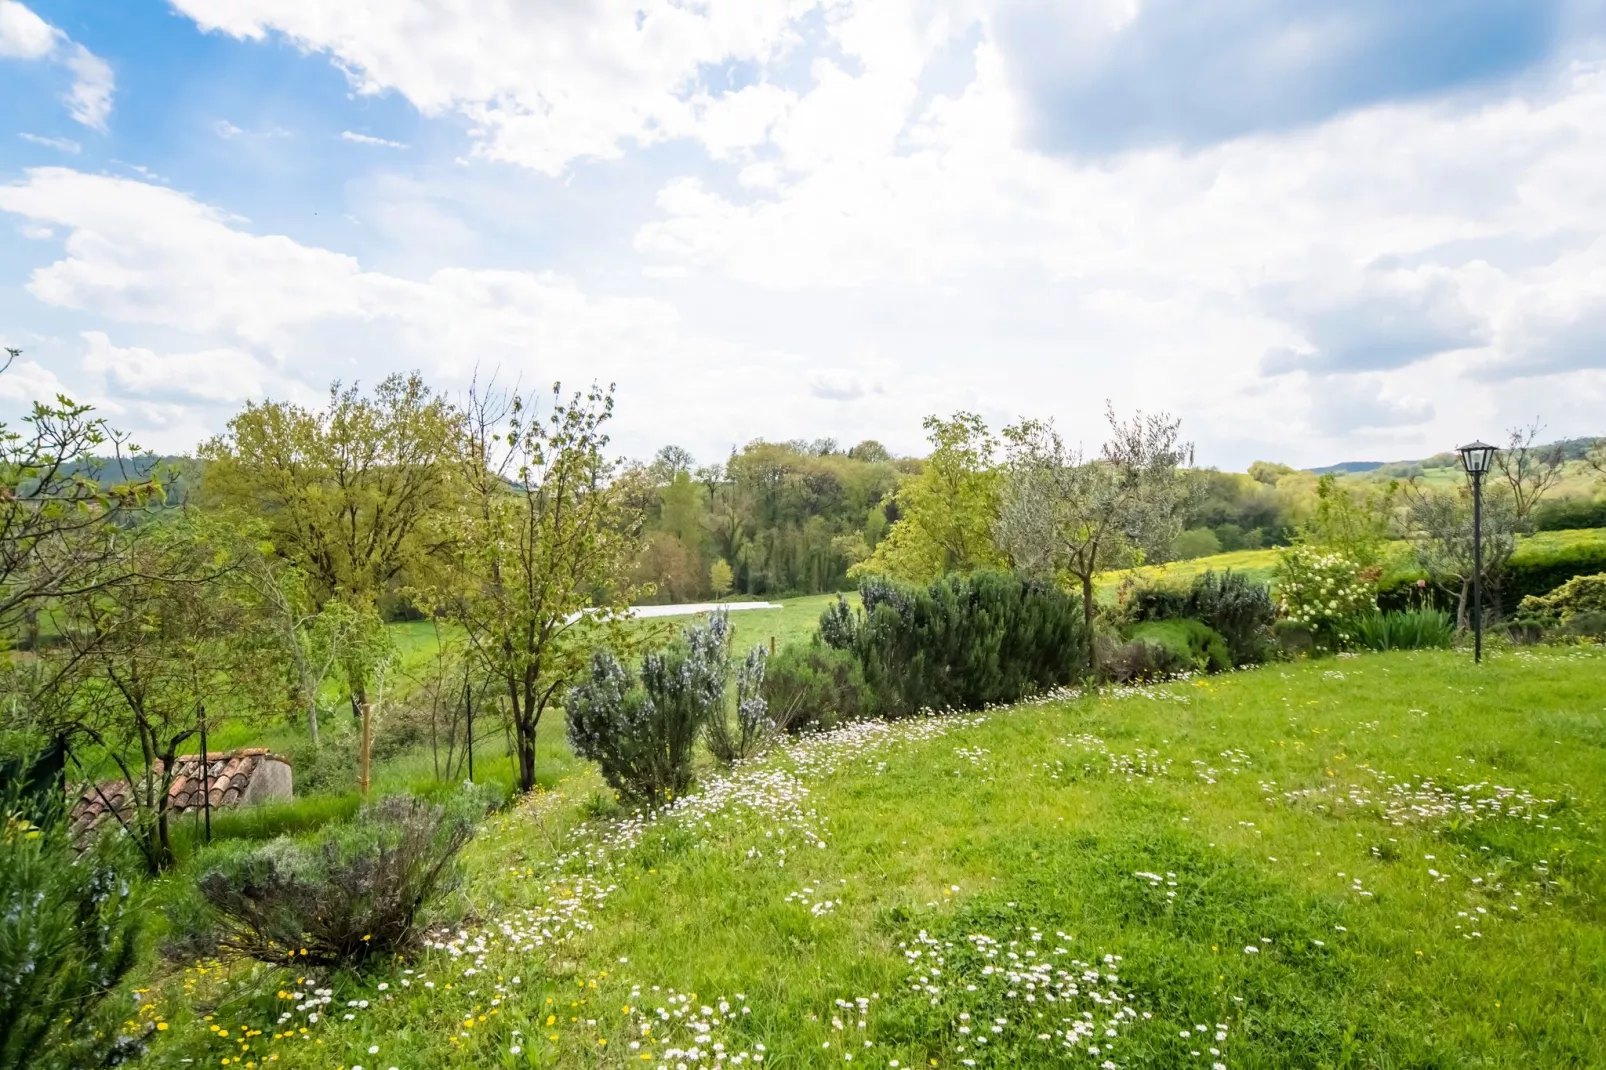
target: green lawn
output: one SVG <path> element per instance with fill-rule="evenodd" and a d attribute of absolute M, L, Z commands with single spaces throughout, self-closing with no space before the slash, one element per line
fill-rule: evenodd
<path fill-rule="evenodd" d="M 599 781 L 571 759 L 555 786 L 491 821 L 467 851 L 468 877 L 437 950 L 366 977 L 317 978 L 270 966 L 178 967 L 152 978 L 139 1015 L 168 1023 L 144 1065 L 344 1068 L 705 1066 L 757 1061 L 773 1066 L 964 1067 L 1584 1067 L 1606 1065 L 1606 842 L 1601 831 L 1606 777 L 1606 649 L 1495 651 L 1480 669 L 1453 651 L 1340 658 L 945 718 L 863 724 L 795 745 L 719 779 L 655 822 L 593 817 Z"/>

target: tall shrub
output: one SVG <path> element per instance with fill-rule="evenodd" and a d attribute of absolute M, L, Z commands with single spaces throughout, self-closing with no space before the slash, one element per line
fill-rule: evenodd
<path fill-rule="evenodd" d="M 355 822 L 329 829 L 310 847 L 286 838 L 249 850 L 204 874 L 198 888 L 215 915 L 217 943 L 224 948 L 271 964 L 294 963 L 322 966 L 360 966 L 414 949 L 422 932 L 422 911 L 456 882 L 455 858 L 474 830 L 468 817 L 408 796 L 394 796 L 363 810 Z"/>
<path fill-rule="evenodd" d="M 841 600 L 822 617 L 820 636 L 828 645 L 854 653 L 864 674 L 869 712 L 885 716 L 908 714 L 923 708 L 976 708 L 1013 701 L 1042 690 L 1071 682 L 1088 663 L 1088 636 L 1082 618 L 1080 600 L 1050 584 L 1011 573 L 979 572 L 966 576 L 950 576 L 924 587 L 907 587 L 872 579 L 860 586 L 864 612 L 855 615 Z"/>
<path fill-rule="evenodd" d="M 621 796 L 653 809 L 685 793 L 692 783 L 692 763 L 697 742 L 712 715 L 723 710 L 725 686 L 729 676 L 728 618 L 722 613 L 711 616 L 706 624 L 686 626 L 679 641 L 665 650 L 644 655 L 639 678 L 607 650 L 594 653 L 589 678 L 570 690 L 565 701 L 570 742 L 578 755 L 598 762 L 605 779 Z"/>
<path fill-rule="evenodd" d="M 1318 647 L 1331 651 L 1347 648 L 1354 639 L 1357 618 L 1376 609 L 1376 570 L 1362 569 L 1353 559 L 1338 553 L 1327 553 L 1308 546 L 1296 546 L 1283 551 L 1279 563 L 1278 592 L 1281 610 L 1285 617 L 1309 630 Z"/>
<path fill-rule="evenodd" d="M 1546 595 L 1531 595 L 1523 598 L 1518 612 L 1522 619 L 1547 626 L 1568 629 L 1581 618 L 1590 618 L 1578 633 L 1589 634 L 1598 629 L 1598 621 L 1606 617 L 1606 573 L 1595 575 L 1574 577 Z"/>
<path fill-rule="evenodd" d="M 1271 643 L 1271 627 L 1276 617 L 1276 607 L 1268 587 L 1242 574 L 1228 570 L 1219 574 L 1211 570 L 1195 578 L 1188 600 L 1189 615 L 1203 622 L 1220 634 L 1226 642 L 1234 667 L 1258 663 L 1264 660 Z"/>
<path fill-rule="evenodd" d="M 723 708 L 717 708 L 711 713 L 708 729 L 709 748 L 715 759 L 725 765 L 755 756 L 763 749 L 778 729 L 769 711 L 769 704 L 763 692 L 766 670 L 767 653 L 761 644 L 752 648 L 736 672 L 736 693 L 735 726 L 731 725 Z"/>
<path fill-rule="evenodd" d="M 782 649 L 767 665 L 762 690 L 768 709 L 768 715 L 779 730 L 793 732 L 813 726 L 830 729 L 841 720 L 853 720 L 865 714 L 866 691 L 862 667 L 852 651 L 828 645 L 817 636 L 808 643 L 793 643 Z M 832 612 L 847 610 L 846 602 L 833 603 Z M 847 622 L 852 623 L 852 612 L 847 612 Z"/>

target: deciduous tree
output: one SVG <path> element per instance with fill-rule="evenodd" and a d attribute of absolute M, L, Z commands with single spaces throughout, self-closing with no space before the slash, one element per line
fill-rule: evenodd
<path fill-rule="evenodd" d="M 629 645 L 621 614 L 636 592 L 622 579 L 640 544 L 641 519 L 624 504 L 626 488 L 613 481 L 619 464 L 605 455 L 609 440 L 605 427 L 613 411 L 613 392 L 595 387 L 566 399 L 556 384 L 542 413 L 531 398 L 485 391 L 470 399 L 464 479 L 470 494 L 454 522 L 462 534 L 461 579 L 442 602 L 464 626 L 474 654 L 506 700 L 522 791 L 534 787 L 536 734 L 544 713 L 564 688 L 582 673 L 594 647 Z"/>
<path fill-rule="evenodd" d="M 1520 530 L 1530 531 L 1533 513 L 1547 493 L 1561 481 L 1564 473 L 1565 449 L 1561 442 L 1542 447 L 1537 443 L 1544 427 L 1537 418 L 1530 424 L 1508 428 L 1506 446 L 1494 455 L 1495 470 L 1509 492 L 1511 507 Z"/>
<path fill-rule="evenodd" d="M 923 422 L 934 449 L 920 474 L 902 484 L 895 500 L 900 515 L 870 556 L 848 570 L 851 576 L 883 575 L 910 582 L 927 582 L 950 572 L 966 572 L 1002 564 L 1003 558 L 994 539 L 1003 476 L 994 464 L 998 444 L 979 415 L 960 411 L 947 421 L 932 415 Z"/>
<path fill-rule="evenodd" d="M 314 412 L 288 402 L 250 404 L 229 422 L 227 432 L 206 443 L 199 453 L 208 463 L 204 488 L 209 499 L 263 519 L 274 553 L 296 566 L 304 576 L 313 614 L 305 619 L 309 627 L 334 599 L 346 603 L 360 619 L 370 619 L 381 596 L 411 571 L 413 582 L 452 543 L 451 511 L 459 436 L 459 415 L 416 375 L 387 377 L 370 395 L 334 384 L 326 408 Z M 342 657 L 345 681 L 363 719 L 371 719 L 365 666 L 379 664 L 365 657 Z M 309 704 L 309 729 L 316 740 L 316 712 Z"/>
<path fill-rule="evenodd" d="M 127 829 L 154 873 L 173 864 L 168 791 L 180 751 L 200 734 L 203 722 L 212 730 L 233 717 L 270 715 L 284 698 L 283 654 L 250 589 L 237 575 L 239 546 L 198 519 L 188 517 L 149 530 L 117 533 L 118 567 L 143 579 L 59 599 L 51 619 L 63 641 L 40 659 L 45 666 L 63 665 L 38 703 L 50 733 L 74 739 L 107 768 L 84 768 L 93 783 L 108 769 L 125 784 L 133 807 Z"/>
<path fill-rule="evenodd" d="M 0 421 L 0 633 L 9 641 L 34 630 L 37 611 L 51 600 L 129 581 L 132 577 L 116 568 L 117 552 L 110 537 L 113 527 L 131 515 L 165 504 L 164 489 L 152 471 L 152 461 L 88 407 L 60 396 L 51 404 L 35 402 L 18 427 Z M 21 350 L 6 348 L 1 374 L 21 355 Z"/>

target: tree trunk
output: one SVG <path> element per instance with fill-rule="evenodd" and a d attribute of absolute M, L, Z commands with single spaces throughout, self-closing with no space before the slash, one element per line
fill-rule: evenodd
<path fill-rule="evenodd" d="M 519 768 L 519 789 L 522 793 L 531 791 L 535 784 L 535 735 L 533 728 L 527 732 L 521 724 L 517 730 L 515 742 L 518 754 Z"/>
<path fill-rule="evenodd" d="M 1088 645 L 1087 659 L 1089 676 L 1096 674 L 1096 656 L 1094 640 L 1094 618 L 1093 577 L 1090 572 L 1081 577 L 1086 641 Z"/>
<path fill-rule="evenodd" d="M 307 711 L 310 744 L 314 750 L 319 746 L 319 730 L 316 689 L 313 689 L 310 694 Z"/>
<path fill-rule="evenodd" d="M 1457 606 L 1457 632 L 1465 632 L 1468 627 L 1468 620 L 1467 607 L 1471 578 L 1464 578 L 1460 589 Z"/>
<path fill-rule="evenodd" d="M 358 763 L 359 787 L 362 798 L 365 802 L 369 795 L 371 783 L 371 755 L 372 733 L 371 707 L 366 695 L 365 687 L 356 691 L 353 696 L 357 707 L 360 723 L 360 733 Z"/>

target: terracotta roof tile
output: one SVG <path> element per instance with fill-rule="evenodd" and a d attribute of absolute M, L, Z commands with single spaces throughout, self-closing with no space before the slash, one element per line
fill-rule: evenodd
<path fill-rule="evenodd" d="M 205 784 L 212 806 L 236 805 L 247 791 L 252 777 L 265 759 L 290 765 L 287 759 L 273 754 L 266 748 L 244 748 L 229 752 L 207 752 L 205 764 Z M 72 812 L 72 824 L 79 836 L 99 828 L 119 815 L 126 821 L 132 816 L 133 800 L 129 786 L 124 780 L 115 780 L 83 788 Z M 171 814 L 199 811 L 203 805 L 203 772 L 201 755 L 178 756 L 168 790 L 168 809 Z M 159 779 L 162 774 L 162 764 L 158 762 L 153 774 Z"/>

